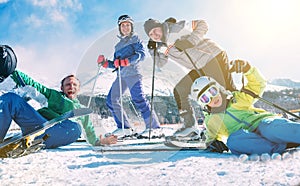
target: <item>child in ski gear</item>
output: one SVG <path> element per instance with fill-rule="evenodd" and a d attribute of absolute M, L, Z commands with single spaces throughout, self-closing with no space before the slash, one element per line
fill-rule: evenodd
<path fill-rule="evenodd" d="M 169 58 L 191 70 L 191 71 L 180 80 L 174 88 L 174 95 L 180 115 L 183 119 L 184 123 L 184 127 L 175 132 L 174 136 L 180 137 L 184 137 L 192 135 L 198 135 L 199 131 L 194 127 L 197 125 L 193 109 L 189 101 L 190 88 L 195 79 L 201 76 L 205 76 L 205 75 L 213 77 L 228 90 L 233 91 L 235 88 L 231 75 L 228 71 L 229 66 L 228 63 L 228 58 L 226 52 L 217 44 L 211 40 L 204 37 L 208 30 L 208 24 L 203 20 L 195 20 L 190 23 L 183 21 L 177 22 L 175 18 L 170 18 L 161 24 L 159 21 L 152 19 L 147 20 L 144 24 L 144 30 L 150 39 L 148 45 L 149 51 L 153 59 L 155 55 L 156 64 L 158 67 L 162 67 L 167 63 Z"/>
<path fill-rule="evenodd" d="M 258 95 L 262 95 L 266 85 L 266 81 L 257 69 L 244 60 L 234 60 L 232 71 L 238 72 L 242 72 L 244 77 L 247 79 L 247 83 L 241 91 L 233 91 L 232 94 L 224 89 L 226 88 L 217 83 L 217 81 L 210 77 L 201 77 L 195 80 L 191 88 L 191 97 L 201 105 L 201 106 L 206 107 L 209 113 L 205 118 L 206 132 L 206 143 L 209 144 L 216 141 L 223 141 L 228 147 L 231 152 L 238 155 L 243 154 L 282 153 L 286 148 L 300 145 L 300 123 L 294 122 L 285 118 L 281 118 L 275 114 L 266 111 L 260 108 L 254 107 L 254 103 L 258 100 L 242 90 L 248 90 Z"/>
<path fill-rule="evenodd" d="M 73 75 L 67 77 L 62 80 L 61 85 L 62 93 L 53 89 L 49 89 L 41 84 L 36 82 L 25 74 L 19 71 L 15 70 L 17 63 L 17 58 L 12 48 L 6 45 L 0 45 L 0 68 L 1 82 L 9 76 L 16 82 L 17 86 L 24 86 L 28 85 L 33 87 L 44 95 L 48 100 L 48 107 L 45 107 L 39 110 L 39 112 L 35 111 L 24 99 L 20 99 L 18 95 L 11 93 L 7 93 L 0 96 L 0 141 L 3 140 L 10 126 L 12 120 L 14 120 L 20 127 L 23 134 L 26 134 L 38 128 L 42 127 L 42 124 L 48 119 L 52 119 L 62 114 L 75 108 L 83 107 L 76 98 L 80 88 L 79 80 Z M 46 148 L 54 148 L 60 146 L 69 144 L 77 140 L 81 133 L 81 128 L 76 121 L 66 120 L 46 130 L 47 134 L 51 135 L 46 142 Z M 94 130 L 88 115 L 80 118 L 87 135 L 88 141 L 93 145 L 110 144 L 107 142 L 116 143 L 116 137 L 111 135 L 108 139 L 100 137 L 100 139 L 96 137 Z"/>
<path fill-rule="evenodd" d="M 128 121 L 127 115 L 123 112 L 122 116 L 122 107 L 120 103 L 120 98 L 124 93 L 127 88 L 129 89 L 132 99 L 138 109 L 141 113 L 146 125 L 146 130 L 139 135 L 147 135 L 147 132 L 150 128 L 150 122 L 151 124 L 151 130 L 160 128 L 160 124 L 157 117 L 156 113 L 152 111 L 152 117 L 149 103 L 145 97 L 142 87 L 142 76 L 139 69 L 139 63 L 144 60 L 145 54 L 144 48 L 141 41 L 138 36 L 133 31 L 133 19 L 127 15 L 123 15 L 118 18 L 118 23 L 120 34 L 120 40 L 115 46 L 114 58 L 113 61 L 106 60 L 102 54 L 99 60 L 99 57 L 97 62 L 103 65 L 103 67 L 114 68 L 120 68 L 120 75 L 119 72 L 116 79 L 113 83 L 110 89 L 108 94 L 106 103 L 112 114 L 117 125 L 117 129 L 112 133 L 121 137 L 124 135 L 131 135 L 132 131 L 131 126 Z M 122 130 L 122 118 L 123 116 L 125 131 Z M 122 87 L 121 94 L 120 96 L 120 87 Z M 121 81 L 121 86 L 119 82 L 119 81 Z"/>

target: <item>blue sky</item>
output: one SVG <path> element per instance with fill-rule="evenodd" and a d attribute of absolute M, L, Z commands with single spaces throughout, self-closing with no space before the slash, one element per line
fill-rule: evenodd
<path fill-rule="evenodd" d="M 118 17 L 123 14 L 128 14 L 134 18 L 135 22 L 142 23 L 149 18 L 154 18 L 162 21 L 171 16 L 181 20 L 205 19 L 209 25 L 207 36 L 222 46 L 227 52 L 230 59 L 239 58 L 246 59 L 259 68 L 267 79 L 279 78 L 289 78 L 300 81 L 299 68 L 300 54 L 300 15 L 298 10 L 300 4 L 298 0 L 193 0 L 155 0 L 149 1 L 131 0 L 25 0 L 0 0 L 0 44 L 7 44 L 12 46 L 16 52 L 19 60 L 18 68 L 34 77 L 37 76 L 57 82 L 64 76 L 77 71 L 83 55 L 93 43 L 107 33 L 117 28 L 116 22 Z"/>

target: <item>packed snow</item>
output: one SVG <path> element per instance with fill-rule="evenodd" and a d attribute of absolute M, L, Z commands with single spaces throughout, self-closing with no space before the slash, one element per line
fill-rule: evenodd
<path fill-rule="evenodd" d="M 56 149 L 46 150 L 15 159 L 4 159 L 0 160 L 0 173 L 1 185 L 123 185 L 209 185 L 300 185 L 300 152 L 296 152 L 282 157 L 270 157 L 260 160 L 255 156 L 246 161 L 243 157 L 239 157 L 229 154 L 205 153 L 198 151 L 155 152 L 115 153 L 106 153 L 96 152 L 84 142 L 77 142 L 67 146 Z"/>

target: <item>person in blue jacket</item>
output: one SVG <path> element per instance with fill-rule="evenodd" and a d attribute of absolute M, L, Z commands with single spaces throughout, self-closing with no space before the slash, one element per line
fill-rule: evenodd
<path fill-rule="evenodd" d="M 122 114 L 120 100 L 120 87 L 119 78 L 121 78 L 122 95 L 128 87 L 129 88 L 132 99 L 135 105 L 141 113 L 146 125 L 146 130 L 139 135 L 143 135 L 146 137 L 150 129 L 150 123 L 154 135 L 160 130 L 153 130 L 161 128 L 156 114 L 153 110 L 151 117 L 150 105 L 143 92 L 142 76 L 139 70 L 139 63 L 144 60 L 145 56 L 145 51 L 141 41 L 136 33 L 134 33 L 133 28 L 134 21 L 129 15 L 123 15 L 118 18 L 118 23 L 120 34 L 120 40 L 115 46 L 114 59 L 113 61 L 107 60 L 103 57 L 99 62 L 101 63 L 103 67 L 114 68 L 120 68 L 120 73 L 121 77 L 118 76 L 112 84 L 108 94 L 106 103 L 112 114 L 117 125 L 117 129 L 112 134 L 122 137 L 128 135 L 132 135 L 133 130 L 130 124 L 129 124 L 127 116 L 125 112 L 123 112 L 123 117 Z M 124 132 L 122 129 L 122 116 L 124 123 Z"/>

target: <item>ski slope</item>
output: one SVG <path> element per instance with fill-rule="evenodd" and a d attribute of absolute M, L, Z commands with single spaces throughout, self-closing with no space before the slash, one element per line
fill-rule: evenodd
<path fill-rule="evenodd" d="M 93 151 L 91 147 L 84 142 L 76 143 L 56 149 L 48 150 L 43 150 L 39 153 L 33 154 L 16 159 L 4 159 L 0 160 L 0 175 L 1 185 L 75 185 L 123 185 L 168 185 L 172 186 L 183 185 L 264 185 L 300 185 L 300 153 L 295 153 L 291 156 L 283 160 L 271 160 L 263 162 L 251 161 L 243 162 L 233 155 L 229 154 L 205 153 L 198 151 L 144 152 L 126 153 L 122 152 L 106 153 L 101 153 Z"/>

